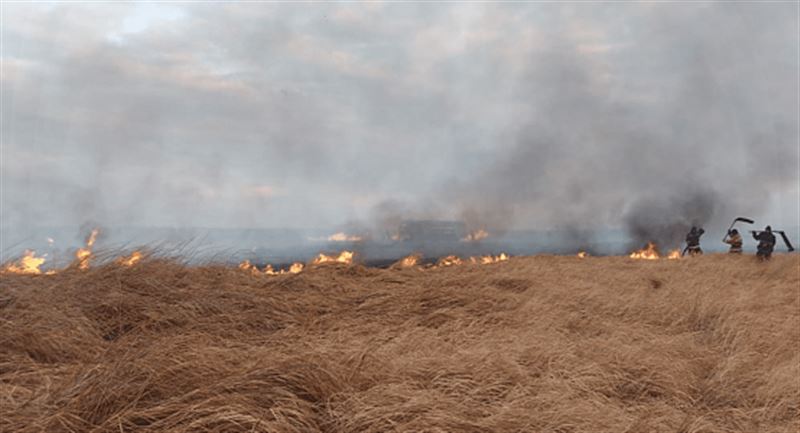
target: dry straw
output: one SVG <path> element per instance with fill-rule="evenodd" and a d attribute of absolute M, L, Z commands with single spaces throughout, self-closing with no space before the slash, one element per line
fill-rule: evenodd
<path fill-rule="evenodd" d="M 462 265 L 438 269 L 376 269 L 337 265 L 313 267 L 297 275 L 255 276 L 232 267 L 209 265 L 190 267 L 172 260 L 147 259 L 130 268 L 111 263 L 86 270 L 70 269 L 52 276 L 0 275 L 0 432 L 363 432 L 410 431 L 447 432 L 797 432 L 800 428 L 800 256 L 776 256 L 770 263 L 758 263 L 751 257 L 709 255 L 682 261 L 636 261 L 621 257 L 531 257 L 483 266 Z"/>

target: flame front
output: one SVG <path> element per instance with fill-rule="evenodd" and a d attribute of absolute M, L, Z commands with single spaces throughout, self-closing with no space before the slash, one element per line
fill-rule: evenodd
<path fill-rule="evenodd" d="M 636 259 L 655 260 L 660 258 L 664 258 L 672 260 L 681 259 L 681 251 L 676 249 L 677 250 L 670 250 L 666 256 L 661 256 L 656 245 L 652 242 L 648 242 L 647 246 L 640 250 L 632 252 L 629 256 L 631 258 Z"/>
<path fill-rule="evenodd" d="M 489 264 L 496 263 L 509 260 L 509 256 L 504 253 L 499 254 L 501 255 L 494 256 L 490 255 L 478 257 L 470 257 L 470 262 L 474 264 Z"/>
<path fill-rule="evenodd" d="M 79 269 L 84 270 L 89 268 L 89 266 L 92 254 L 92 248 L 96 240 L 96 238 L 99 233 L 99 229 L 93 229 L 86 243 L 85 247 L 79 249 L 76 253 L 76 260 L 77 260 Z"/>
<path fill-rule="evenodd" d="M 395 266 L 401 268 L 408 268 L 413 267 L 419 265 L 421 258 L 421 254 L 414 254 L 403 258 L 397 262 Z"/>
<path fill-rule="evenodd" d="M 473 256 L 468 259 L 469 263 L 473 264 L 482 265 L 497 263 L 509 260 L 510 256 L 505 253 L 500 253 L 499 255 Z M 440 258 L 435 267 L 443 267 L 461 265 L 466 262 L 454 254 Z"/>
<path fill-rule="evenodd" d="M 436 266 L 439 267 L 444 267 L 449 266 L 460 265 L 463 263 L 462 259 L 454 255 L 450 255 L 439 259 Z"/>
<path fill-rule="evenodd" d="M 489 237 L 489 233 L 483 229 L 479 229 L 469 233 L 467 236 L 462 239 L 462 241 L 470 242 L 477 241 L 484 239 L 488 237 Z"/>
<path fill-rule="evenodd" d="M 656 246 L 653 242 L 648 242 L 647 246 L 640 250 L 632 252 L 629 256 L 630 258 L 634 259 L 657 260 L 660 256 Z"/>
<path fill-rule="evenodd" d="M 276 271 L 271 264 L 267 264 L 261 272 L 259 269 L 248 260 L 245 260 L 238 265 L 239 269 L 254 275 L 268 275 L 272 276 L 276 275 L 297 274 L 301 272 L 304 268 L 304 264 L 296 262 L 292 264 L 288 270 L 281 269 Z"/>
<path fill-rule="evenodd" d="M 252 264 L 249 260 L 245 260 L 238 265 L 239 269 L 243 270 L 244 271 L 249 272 L 254 275 L 256 275 L 260 274 L 260 272 L 256 266 Z"/>
<path fill-rule="evenodd" d="M 589 254 L 588 253 L 584 251 L 581 251 L 577 253 L 577 257 L 580 258 L 585 258 L 589 256 Z"/>
<path fill-rule="evenodd" d="M 355 235 L 348 235 L 342 232 L 338 232 L 328 237 L 327 240 L 331 242 L 360 242 L 364 239 L 362 237 Z"/>
<path fill-rule="evenodd" d="M 31 250 L 26 250 L 22 258 L 18 262 L 7 265 L 3 270 L 4 272 L 22 274 L 41 274 L 40 266 L 47 260 L 43 257 L 36 257 L 35 252 Z"/>
<path fill-rule="evenodd" d="M 354 255 L 354 253 L 350 251 L 343 251 L 337 256 L 331 256 L 321 253 L 312 261 L 312 264 L 315 265 L 326 263 L 335 263 L 352 264 Z"/>
<path fill-rule="evenodd" d="M 117 263 L 121 265 L 130 267 L 134 265 L 141 260 L 143 256 L 141 252 L 135 250 L 130 256 L 117 259 Z"/>

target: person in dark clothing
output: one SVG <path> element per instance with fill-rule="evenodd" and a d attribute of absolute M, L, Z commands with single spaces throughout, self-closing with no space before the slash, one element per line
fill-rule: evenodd
<path fill-rule="evenodd" d="M 771 226 L 766 226 L 765 230 L 760 232 L 754 231 L 752 236 L 759 241 L 757 248 L 757 257 L 762 260 L 770 260 L 776 241 L 774 234 L 772 233 Z"/>
<path fill-rule="evenodd" d="M 686 237 L 686 246 L 685 251 L 688 252 L 690 256 L 700 255 L 703 253 L 700 247 L 700 238 L 704 232 L 703 228 L 692 227 L 690 231 Z"/>
<path fill-rule="evenodd" d="M 737 229 L 734 228 L 728 231 L 727 236 L 722 241 L 730 245 L 729 253 L 734 254 L 741 254 L 742 250 L 743 240 Z"/>

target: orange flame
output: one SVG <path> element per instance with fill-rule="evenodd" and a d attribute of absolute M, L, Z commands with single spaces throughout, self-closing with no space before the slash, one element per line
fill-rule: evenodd
<path fill-rule="evenodd" d="M 588 253 L 584 251 L 581 251 L 577 253 L 577 257 L 580 258 L 585 258 L 589 256 L 589 254 Z"/>
<path fill-rule="evenodd" d="M 134 265 L 141 260 L 143 256 L 141 252 L 135 250 L 130 256 L 117 259 L 117 263 L 124 266 L 130 267 Z"/>
<path fill-rule="evenodd" d="M 359 242 L 363 240 L 363 238 L 359 236 L 355 235 L 348 235 L 342 232 L 338 232 L 328 237 L 327 240 L 331 242 Z"/>
<path fill-rule="evenodd" d="M 413 267 L 419 265 L 422 258 L 420 254 L 413 254 L 403 258 L 395 263 L 394 267 L 404 268 L 408 268 Z"/>
<path fill-rule="evenodd" d="M 282 269 L 278 271 L 275 271 L 272 266 L 268 264 L 264 269 L 264 273 L 268 275 L 275 275 L 296 274 L 301 273 L 305 265 L 296 262 L 292 264 L 288 270 Z"/>
<path fill-rule="evenodd" d="M 264 274 L 269 275 L 278 275 L 282 273 L 284 271 L 278 271 L 276 272 L 270 264 L 267 264 L 264 269 L 263 272 Z"/>
<path fill-rule="evenodd" d="M 96 238 L 99 233 L 99 229 L 93 229 L 86 243 L 85 247 L 79 249 L 76 253 L 76 260 L 77 260 L 79 269 L 84 270 L 89 268 L 89 266 L 92 254 L 92 248 L 96 240 Z"/>
<path fill-rule="evenodd" d="M 484 239 L 488 237 L 489 237 L 489 233 L 483 229 L 479 229 L 469 233 L 466 237 L 461 240 L 464 241 L 469 242 L 478 241 Z"/>
<path fill-rule="evenodd" d="M 668 259 L 681 259 L 681 251 L 676 249 L 677 250 L 672 250 L 668 253 L 667 258 Z"/>
<path fill-rule="evenodd" d="M 18 262 L 7 265 L 3 270 L 4 272 L 22 274 L 41 274 L 40 266 L 47 260 L 43 257 L 36 257 L 35 252 L 30 250 L 26 250 L 23 257 Z"/>
<path fill-rule="evenodd" d="M 321 253 L 312 261 L 312 264 L 315 265 L 326 263 L 335 263 L 352 264 L 354 255 L 354 253 L 350 251 L 343 251 L 337 256 L 331 256 Z"/>
<path fill-rule="evenodd" d="M 258 275 L 261 273 L 260 272 L 256 266 L 252 264 L 249 260 L 245 260 L 238 265 L 239 269 L 243 270 L 244 271 L 249 272 L 254 275 Z"/>
<path fill-rule="evenodd" d="M 503 261 L 507 261 L 510 257 L 504 253 L 499 254 L 501 255 L 495 256 L 490 255 L 478 257 L 470 257 L 470 262 L 474 264 L 488 264 L 497 263 Z"/>
<path fill-rule="evenodd" d="M 261 272 L 259 269 L 248 260 L 245 260 L 238 265 L 239 269 L 250 273 L 254 275 L 268 275 L 272 276 L 276 275 L 295 274 L 302 272 L 305 266 L 301 263 L 293 263 L 288 270 L 283 269 L 275 271 L 271 264 L 267 264 Z"/>
<path fill-rule="evenodd" d="M 655 260 L 660 257 L 657 248 L 654 243 L 648 242 L 647 246 L 640 250 L 632 252 L 629 257 L 633 259 L 638 259 Z"/>
<path fill-rule="evenodd" d="M 449 266 L 460 265 L 463 263 L 462 259 L 454 255 L 450 255 L 439 259 L 436 266 L 439 267 L 444 267 Z"/>

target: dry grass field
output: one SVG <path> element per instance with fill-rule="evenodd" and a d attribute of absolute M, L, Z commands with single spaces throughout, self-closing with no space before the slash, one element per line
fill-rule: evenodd
<path fill-rule="evenodd" d="M 770 263 L 759 263 L 751 256 L 708 255 L 684 260 L 634 260 L 624 257 L 522 257 L 488 265 L 465 265 L 436 269 L 372 269 L 359 266 L 322 265 L 295 275 L 256 276 L 233 267 L 211 266 L 188 267 L 172 261 L 146 260 L 130 268 L 113 264 L 49 275 L 0 275 L 0 432 L 464 432 L 793 432 L 800 430 L 800 255 L 777 255 Z"/>

